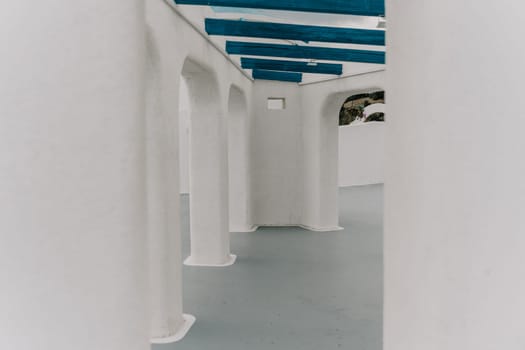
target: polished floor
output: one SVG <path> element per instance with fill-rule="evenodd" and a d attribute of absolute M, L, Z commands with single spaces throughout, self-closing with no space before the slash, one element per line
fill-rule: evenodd
<path fill-rule="evenodd" d="M 380 350 L 382 346 L 382 209 L 383 185 L 365 186 L 342 188 L 340 192 L 340 223 L 345 230 L 336 232 L 311 232 L 298 228 L 262 228 L 253 233 L 232 233 L 232 252 L 238 256 L 236 264 L 226 268 L 208 268 L 184 267 L 184 298 L 185 312 L 196 315 L 197 321 L 184 340 L 174 344 L 153 346 L 153 350 L 269 350 L 327 350 L 334 349 L 357 350 Z M 188 198 L 184 195 L 182 199 L 184 245 L 183 250 L 185 257 L 189 254 Z"/>

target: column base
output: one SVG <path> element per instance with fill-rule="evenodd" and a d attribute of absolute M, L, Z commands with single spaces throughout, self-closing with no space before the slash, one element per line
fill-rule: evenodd
<path fill-rule="evenodd" d="M 150 339 L 150 344 L 167 344 L 177 342 L 183 339 L 195 322 L 196 318 L 192 315 L 187 314 L 183 314 L 184 323 L 178 331 L 174 334 L 170 336 L 162 338 L 156 338 Z"/>
<path fill-rule="evenodd" d="M 217 264 L 205 262 L 198 261 L 198 259 L 195 259 L 191 256 L 190 256 L 184 260 L 184 265 L 188 266 L 209 267 L 225 267 L 233 265 L 235 263 L 237 256 L 232 254 L 230 254 L 226 262 Z"/>
<path fill-rule="evenodd" d="M 344 228 L 340 226 L 326 227 L 316 227 L 304 225 L 300 225 L 298 226 L 311 231 L 322 232 L 339 231 L 344 230 Z"/>
<path fill-rule="evenodd" d="M 321 227 L 307 226 L 309 225 L 299 224 L 278 224 L 274 225 L 264 224 L 265 225 L 260 225 L 254 226 L 257 228 L 256 229 L 260 227 L 299 227 L 310 231 L 321 232 L 328 232 L 339 231 L 344 230 L 344 228 L 340 226 Z"/>
<path fill-rule="evenodd" d="M 258 226 L 256 225 L 251 225 L 253 226 L 242 227 L 238 227 L 230 229 L 230 232 L 236 233 L 240 233 L 255 232 L 258 228 Z"/>

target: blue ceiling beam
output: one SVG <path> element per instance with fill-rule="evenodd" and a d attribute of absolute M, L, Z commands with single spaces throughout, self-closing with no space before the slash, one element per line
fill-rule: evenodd
<path fill-rule="evenodd" d="M 300 73 L 285 72 L 265 70 L 255 69 L 252 72 L 252 76 L 254 79 L 271 80 L 278 81 L 291 82 L 300 83 L 302 80 L 302 74 Z"/>
<path fill-rule="evenodd" d="M 273 60 L 241 57 L 241 67 L 247 69 L 257 69 L 277 71 L 285 71 L 311 73 L 341 75 L 343 69 L 342 64 L 314 63 L 297 61 L 279 60 Z"/>
<path fill-rule="evenodd" d="M 226 41 L 226 49 L 227 53 L 232 54 L 258 56 L 285 57 L 288 58 L 314 59 L 324 60 L 368 63 L 385 64 L 385 51 L 373 51 L 335 48 L 289 45 L 274 44 L 247 42 Z"/>
<path fill-rule="evenodd" d="M 297 40 L 305 42 L 315 41 L 320 42 L 327 42 L 357 44 L 370 45 L 385 45 L 385 31 L 377 30 L 316 26 L 277 23 L 248 21 L 240 20 L 230 20 L 206 18 L 205 23 L 206 32 L 211 35 L 217 35 L 264 38 L 279 39 Z"/>
<path fill-rule="evenodd" d="M 385 14 L 385 0 L 174 0 L 179 5 L 203 5 L 229 7 L 250 8 L 277 10 L 328 13 L 369 16 L 381 16 Z"/>

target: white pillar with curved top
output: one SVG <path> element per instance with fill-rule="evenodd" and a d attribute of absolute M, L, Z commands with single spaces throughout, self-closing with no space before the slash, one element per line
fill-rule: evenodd
<path fill-rule="evenodd" d="M 2 279 L 0 303 L 0 348 L 23 350 L 45 349 L 66 350 L 110 349 L 115 350 L 148 350 L 145 198 L 144 129 L 144 2 L 137 0 L 75 2 L 56 0 L 43 2 L 10 1 L 0 4 L 0 58 L 0 248 L 0 275 Z"/>
<path fill-rule="evenodd" d="M 249 112 L 245 94 L 236 86 L 230 86 L 228 102 L 228 152 L 229 174 L 229 223 L 230 231 L 235 232 L 246 232 L 255 230 L 252 220 L 251 215 L 250 167 L 249 144 Z"/>
<path fill-rule="evenodd" d="M 191 241 L 191 255 L 183 262 L 188 265 L 205 266 L 228 266 L 234 263 L 236 256 L 230 254 L 229 213 L 228 188 L 228 157 L 227 120 L 222 110 L 220 99 L 219 86 L 214 75 L 192 62 L 186 61 L 182 73 L 187 81 L 191 97 L 190 166 L 190 219 Z"/>
<path fill-rule="evenodd" d="M 339 193 L 338 180 L 338 115 L 341 97 L 332 95 L 326 98 L 325 94 L 326 86 L 324 89 L 317 86 L 304 86 L 302 99 L 303 115 L 303 153 L 304 181 L 303 194 L 304 198 L 302 224 L 305 228 L 315 231 L 335 231 L 343 229 L 339 226 L 339 214 L 338 197 Z"/>
<path fill-rule="evenodd" d="M 151 341 L 156 344 L 169 343 L 182 339 L 195 321 L 195 316 L 183 314 L 182 295 L 182 267 L 179 196 L 178 145 L 177 111 L 173 107 L 173 99 L 169 98 L 169 94 L 177 94 L 178 85 L 169 79 L 161 79 L 161 66 L 160 51 L 157 47 L 153 29 L 149 28 L 147 38 L 148 59 L 147 64 L 146 118 L 147 134 L 147 195 L 148 217 L 150 302 L 151 314 Z"/>
<path fill-rule="evenodd" d="M 525 49 L 522 26 L 525 2 L 507 0 L 495 2 L 387 0 L 388 35 L 387 80 L 387 153 L 385 219 L 385 273 L 384 350 L 522 350 L 525 346 L 525 265 L 523 259 L 525 248 L 525 158 L 524 117 L 519 104 L 523 99 Z"/>

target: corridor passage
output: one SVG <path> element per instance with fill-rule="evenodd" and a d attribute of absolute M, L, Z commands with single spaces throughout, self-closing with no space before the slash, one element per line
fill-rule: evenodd
<path fill-rule="evenodd" d="M 197 321 L 185 338 L 177 343 L 153 346 L 154 350 L 318 350 L 344 349 L 349 350 L 380 350 L 382 346 L 382 282 L 383 266 L 382 251 L 383 185 L 377 185 L 340 188 L 340 222 L 345 230 L 333 232 L 313 232 L 294 227 L 262 228 L 252 233 L 232 233 L 232 252 L 238 256 L 237 263 L 228 268 L 200 268 L 184 266 L 184 311 L 196 315 Z M 182 195 L 182 209 L 183 257 L 189 256 L 189 238 L 188 195 Z"/>

